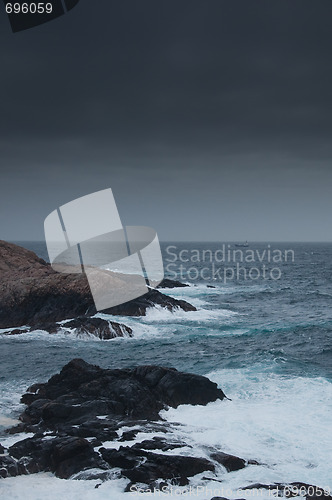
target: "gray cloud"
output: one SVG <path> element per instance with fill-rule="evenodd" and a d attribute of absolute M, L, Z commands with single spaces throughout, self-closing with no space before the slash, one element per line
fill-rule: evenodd
<path fill-rule="evenodd" d="M 42 238 L 43 218 L 58 205 L 94 190 L 112 187 L 125 223 L 153 225 L 163 239 L 330 240 L 332 131 L 331 63 L 332 39 L 330 24 L 332 6 L 331 1 L 281 0 L 277 2 L 234 0 L 145 2 L 100 0 L 97 4 L 83 0 L 66 16 L 34 29 L 13 35 L 4 16 L 0 19 L 1 63 L 0 153 L 1 191 L 0 237 L 10 239 Z"/>

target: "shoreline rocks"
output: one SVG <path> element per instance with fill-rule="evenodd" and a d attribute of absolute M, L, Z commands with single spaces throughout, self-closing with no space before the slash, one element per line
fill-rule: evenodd
<path fill-rule="evenodd" d="M 160 480 L 174 481 L 180 485 L 188 484 L 189 477 L 205 471 L 215 472 L 217 462 L 212 458 L 168 454 L 167 451 L 188 447 L 187 443 L 169 438 L 171 428 L 159 415 L 159 411 L 170 406 L 175 408 L 181 404 L 203 405 L 227 397 L 216 385 L 204 376 L 180 372 L 175 369 L 152 365 L 123 369 L 104 369 L 87 363 L 81 359 L 73 359 L 47 382 L 31 386 L 21 400 L 27 406 L 19 418 L 21 423 L 10 429 L 9 433 L 32 432 L 34 436 L 19 441 L 8 448 L 0 458 L 0 477 L 6 477 L 51 470 L 59 478 L 67 478 L 83 473 L 89 478 L 89 469 L 94 469 L 94 479 L 97 469 L 104 479 L 110 470 L 120 467 L 122 476 L 127 478 L 132 486 L 139 482 L 150 486 Z M 120 445 L 119 449 L 107 448 L 103 443 L 111 441 L 125 442 L 133 441 L 132 446 Z M 134 440 L 138 432 L 149 432 L 152 437 L 136 444 Z M 153 435 L 160 432 L 164 434 L 164 438 Z M 121 434 L 122 427 L 126 431 Z"/>
<path fill-rule="evenodd" d="M 179 433 L 174 433 L 174 427 L 182 428 L 180 424 L 170 424 L 161 418 L 159 411 L 169 406 L 176 407 L 182 404 L 202 405 L 227 398 L 222 390 L 207 378 L 197 375 L 179 372 L 175 369 L 152 365 L 123 369 L 104 369 L 87 363 L 81 359 L 73 359 L 45 383 L 34 384 L 22 398 L 21 402 L 27 405 L 20 417 L 21 424 L 8 430 L 11 434 L 30 432 L 34 435 L 18 441 L 7 448 L 0 444 L 0 479 L 41 472 L 51 472 L 60 479 L 110 480 L 115 476 L 124 478 L 128 481 L 124 491 L 130 492 L 159 491 L 163 488 L 189 485 L 192 477 L 205 472 L 210 474 L 199 477 L 201 485 L 210 481 L 223 482 L 219 474 L 221 465 L 226 474 L 238 471 L 248 466 L 259 466 L 258 462 L 241 458 L 208 446 L 204 447 L 204 456 L 197 456 L 197 452 L 191 453 L 192 445 L 186 442 L 186 433 L 179 439 Z M 279 496 L 286 498 L 294 496 L 290 488 L 301 490 L 306 500 L 332 500 L 331 496 L 321 488 L 298 482 L 268 484 L 259 483 L 243 486 L 241 490 L 265 489 L 279 492 Z M 141 441 L 136 439 L 139 432 L 152 436 Z M 217 500 L 223 497 L 213 497 Z"/>

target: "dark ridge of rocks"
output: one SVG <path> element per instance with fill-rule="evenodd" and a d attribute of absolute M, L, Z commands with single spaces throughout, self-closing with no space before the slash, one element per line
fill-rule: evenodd
<path fill-rule="evenodd" d="M 8 331 L 1 332 L 1 335 L 12 336 L 16 335 L 20 335 L 24 333 L 30 332 L 32 330 L 29 328 L 18 328 L 11 330 L 12 329 L 8 329 Z"/>
<path fill-rule="evenodd" d="M 183 442 L 169 442 L 164 438 L 154 437 L 150 440 L 145 440 L 139 443 L 134 444 L 131 448 L 133 450 L 156 450 L 167 451 L 178 448 L 187 447 L 189 446 Z"/>
<path fill-rule="evenodd" d="M 72 333 L 78 336 L 94 336 L 104 340 L 108 340 L 120 337 L 132 337 L 133 333 L 131 328 L 121 323 L 116 322 L 94 317 L 79 317 L 61 324 L 57 323 L 51 323 L 34 327 L 33 330 L 41 329 L 51 334 L 54 334 L 68 331 L 68 329 L 73 330 Z"/>
<path fill-rule="evenodd" d="M 32 438 L 28 438 L 13 445 L 8 450 L 11 459 L 17 459 L 19 463 L 24 458 L 25 473 L 35 473 L 43 471 L 50 471 L 60 478 L 66 479 L 83 470 L 91 468 L 108 469 L 107 465 L 101 458 L 99 454 L 94 451 L 92 446 L 86 439 L 78 437 L 53 437 L 49 439 L 45 439 L 35 436 Z M 9 475 L 19 475 L 19 467 L 16 474 Z"/>
<path fill-rule="evenodd" d="M 121 305 L 110 308 L 104 310 L 103 313 L 114 315 L 135 316 L 145 316 L 148 308 L 158 305 L 171 311 L 178 309 L 181 309 L 187 312 L 197 310 L 194 306 L 183 300 L 179 300 L 163 294 L 155 289 L 150 289 L 148 293 L 138 298 Z"/>
<path fill-rule="evenodd" d="M 191 477 L 209 470 L 212 477 L 203 476 L 202 481 L 210 480 L 223 482 L 215 476 L 219 463 L 228 471 L 237 471 L 249 464 L 258 464 L 253 460 L 246 461 L 239 457 L 224 453 L 220 450 L 206 448 L 207 458 L 184 455 L 191 446 L 175 437 L 172 430 L 181 424 L 169 424 L 160 418 L 159 411 L 169 405 L 175 407 L 181 404 L 203 404 L 225 398 L 224 393 L 207 378 L 157 366 L 143 366 L 125 369 L 104 369 L 75 358 L 46 383 L 32 385 L 21 400 L 28 406 L 20 417 L 21 423 L 9 432 L 33 432 L 34 436 L 18 441 L 7 449 L 0 445 L 0 478 L 47 471 L 54 473 L 58 478 L 93 479 L 106 480 L 112 478 L 112 470 L 116 469 L 118 475 L 128 480 L 126 491 L 158 488 L 162 485 L 187 485 Z M 279 487 L 280 496 L 290 497 L 294 496 L 289 487 L 306 488 L 306 500 L 332 500 L 331 496 L 321 488 L 301 483 L 277 483 L 273 485 L 254 484 L 240 489 L 266 488 L 272 491 Z M 129 445 L 107 448 L 105 442 L 109 441 L 134 440 L 138 432 L 150 433 L 151 438 Z M 176 454 L 174 450 L 183 448 L 182 454 Z M 162 437 L 153 434 L 163 433 Z"/>
<path fill-rule="evenodd" d="M 215 468 L 213 463 L 204 458 L 176 455 L 164 455 L 148 452 L 144 453 L 145 460 L 142 464 L 142 451 L 136 458 L 134 453 L 134 458 L 129 467 L 123 469 L 122 474 L 130 480 L 132 484 L 139 483 L 144 483 L 150 485 L 160 479 L 168 480 L 172 479 L 173 483 L 182 486 L 189 484 L 188 478 L 205 471 L 210 471 L 214 472 Z M 103 458 L 107 461 L 107 455 L 103 454 Z"/>
<path fill-rule="evenodd" d="M 0 478 L 43 471 L 50 471 L 60 478 L 78 477 L 108 479 L 111 468 L 120 468 L 122 476 L 128 479 L 132 485 L 139 483 L 150 485 L 161 479 L 180 485 L 188 484 L 188 478 L 202 472 L 215 470 L 215 463 L 208 459 L 166 453 L 177 448 L 189 447 L 186 443 L 167 437 L 171 426 L 159 418 L 159 411 L 164 408 L 181 404 L 205 404 L 225 397 L 221 389 L 214 383 L 202 376 L 179 372 L 175 369 L 156 366 L 146 366 L 124 369 L 104 369 L 75 358 L 45 384 L 34 384 L 22 398 L 27 407 L 20 417 L 21 423 L 10 432 L 33 432 L 34 436 L 17 442 L 0 456 Z M 138 431 L 151 433 L 151 438 L 129 446 L 122 446 L 117 450 L 103 448 L 104 441 L 119 441 L 125 437 L 134 439 Z M 165 437 L 153 436 L 161 431 Z M 126 430 L 120 435 L 123 426 Z"/>
<path fill-rule="evenodd" d="M 48 332 L 50 334 L 66 333 L 82 337 L 94 336 L 102 340 L 109 340 L 120 337 L 132 337 L 133 335 L 132 329 L 125 324 L 94 317 L 79 317 L 64 323 L 48 323 L 39 325 L 29 328 L 25 328 L 10 330 L 1 334 L 11 336 L 41 330 Z"/>
<path fill-rule="evenodd" d="M 179 281 L 170 279 L 168 278 L 164 278 L 159 284 L 157 288 L 173 288 L 188 287 L 191 285 L 183 283 Z"/>
<path fill-rule="evenodd" d="M 236 456 L 227 454 L 222 452 L 212 453 L 211 458 L 214 460 L 225 467 L 228 472 L 240 470 L 246 466 L 246 461 Z"/>
<path fill-rule="evenodd" d="M 35 253 L 14 244 L 0 240 L 0 328 L 18 327 L 26 325 L 33 326 L 56 322 L 79 316 L 93 316 L 96 312 L 93 300 L 85 274 L 64 274 L 56 272 L 51 265 L 38 257 Z M 180 308 L 190 312 L 196 310 L 192 305 L 184 301 L 174 299 L 163 294 L 157 290 L 152 289 L 143 296 L 116 307 L 105 310 L 108 314 L 135 316 L 145 315 L 148 308 L 157 304 L 170 310 Z M 113 276 L 116 280 L 116 274 L 109 272 Z"/>
<path fill-rule="evenodd" d="M 19 419 L 27 426 L 39 424 L 42 429 L 56 429 L 59 423 L 69 422 L 74 423 L 80 420 L 102 415 L 152 419 L 159 419 L 159 411 L 166 406 L 176 407 L 180 404 L 195 404 L 204 405 L 211 401 L 225 398 L 224 392 L 204 376 L 179 372 L 175 369 L 156 366 L 144 366 L 128 369 L 104 369 L 87 363 L 81 359 L 74 359 L 62 368 L 60 373 L 54 376 L 45 384 L 34 385 L 21 400 L 28 406 Z"/>

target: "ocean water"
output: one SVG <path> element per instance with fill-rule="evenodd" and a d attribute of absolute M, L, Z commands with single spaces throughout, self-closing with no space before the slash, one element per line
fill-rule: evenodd
<path fill-rule="evenodd" d="M 232 244 L 210 243 L 172 243 L 162 244 L 165 272 L 172 278 L 178 277 L 191 285 L 185 288 L 165 289 L 164 293 L 190 302 L 197 307 L 197 312 L 167 311 L 157 307 L 149 310 L 146 317 L 138 318 L 111 317 L 133 328 L 134 337 L 104 341 L 92 339 L 79 339 L 70 335 L 49 335 L 42 331 L 14 336 L 0 335 L 0 442 L 10 444 L 4 431 L 23 409 L 19 402 L 20 396 L 31 383 L 46 380 L 72 358 L 79 357 L 103 367 L 122 367 L 143 364 L 158 364 L 205 375 L 219 384 L 231 401 L 216 402 L 203 407 L 182 406 L 163 412 L 163 417 L 169 421 L 176 437 L 183 437 L 193 448 L 180 450 L 185 454 L 207 456 L 208 447 L 216 447 L 246 459 L 255 459 L 261 464 L 228 474 L 220 467 L 219 481 L 203 482 L 208 490 L 229 498 L 240 498 L 237 489 L 249 484 L 300 481 L 332 489 L 332 245 L 307 243 L 253 243 L 248 247 L 236 247 Z M 94 490 L 94 482 L 62 481 L 46 473 L 0 481 L 3 498 L 55 499 L 64 494 L 72 498 L 115 499 L 129 498 L 131 494 L 122 494 L 124 481 L 116 478 Z M 47 259 L 44 243 L 24 242 L 25 246 Z M 196 491 L 194 498 L 209 499 L 214 495 L 204 491 Z M 197 476 L 192 481 L 192 487 L 203 484 Z M 241 498 L 253 496 L 241 491 Z M 183 491 L 182 498 L 193 496 Z M 263 492 L 260 498 L 269 498 Z"/>

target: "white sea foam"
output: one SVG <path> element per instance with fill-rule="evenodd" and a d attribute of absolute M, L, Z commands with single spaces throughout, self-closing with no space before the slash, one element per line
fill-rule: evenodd
<path fill-rule="evenodd" d="M 137 339 L 164 337 L 170 337 L 174 335 L 175 327 L 180 326 L 186 327 L 188 325 L 191 327 L 213 326 L 217 321 L 219 325 L 228 324 L 234 320 L 232 319 L 238 317 L 238 313 L 227 309 L 199 309 L 196 311 L 185 311 L 179 308 L 171 311 L 160 306 L 155 306 L 147 309 L 146 316 L 138 317 L 132 317 L 112 316 L 100 313 L 96 316 L 107 320 L 111 320 L 119 322 L 123 322 L 133 330 L 134 339 L 130 339 L 130 341 Z M 234 333 L 239 335 L 239 332 Z M 218 333 L 220 336 L 220 329 Z M 230 332 L 224 333 L 229 334 Z"/>
<path fill-rule="evenodd" d="M 190 406 L 186 405 L 163 412 L 163 417 L 170 422 L 178 422 L 184 425 L 181 431 L 195 448 L 203 450 L 207 447 L 215 447 L 247 459 L 254 459 L 265 465 L 249 467 L 236 473 L 236 478 L 245 481 L 257 482 L 280 481 L 301 481 L 320 486 L 332 488 L 332 473 L 330 459 L 332 455 L 332 384 L 322 378 L 296 378 L 288 379 L 273 374 L 258 372 L 254 370 L 224 370 L 208 374 L 210 379 L 217 381 L 232 401 L 218 401 L 205 406 L 198 406 L 194 409 Z"/>
<path fill-rule="evenodd" d="M 267 284 L 247 284 L 243 285 L 225 284 L 212 284 L 213 288 L 212 288 L 206 284 L 198 283 L 187 287 L 169 288 L 162 288 L 160 291 L 177 299 L 189 300 L 199 296 L 204 302 L 209 302 L 209 296 L 243 293 L 255 293 L 270 290 L 275 290 Z"/>
<path fill-rule="evenodd" d="M 189 323 L 194 322 L 198 324 L 204 322 L 214 321 L 218 319 L 223 319 L 232 317 L 237 315 L 239 313 L 226 309 L 216 309 L 212 310 L 208 309 L 199 309 L 196 311 L 185 311 L 179 308 L 172 311 L 166 309 L 159 306 L 157 306 L 148 309 L 146 315 L 143 319 L 144 322 L 149 323 L 162 323 L 169 322 L 173 323 L 182 322 Z"/>
<path fill-rule="evenodd" d="M 32 433 L 17 433 L 19 434 L 10 435 L 9 437 L 1 438 L 1 444 L 6 448 L 7 448 L 24 439 L 30 438 L 34 436 L 34 434 Z"/>

